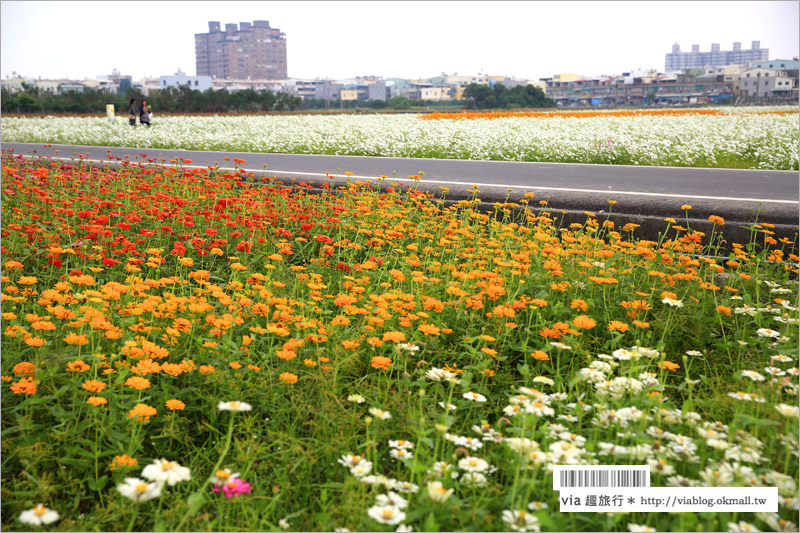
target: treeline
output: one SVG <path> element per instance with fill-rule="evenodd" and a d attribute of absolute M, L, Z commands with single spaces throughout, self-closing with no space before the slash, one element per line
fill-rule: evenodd
<path fill-rule="evenodd" d="M 509 89 L 503 85 L 497 84 L 491 88 L 485 85 L 473 84 L 467 86 L 464 93 L 466 99 L 467 107 L 471 109 L 501 109 L 524 108 L 549 108 L 556 107 L 555 101 L 546 97 L 543 90 L 531 85 L 517 86 Z"/>
<path fill-rule="evenodd" d="M 145 97 L 139 89 L 129 88 L 123 96 L 96 89 L 87 89 L 54 94 L 24 83 L 22 91 L 16 93 L 3 89 L 0 95 L 0 110 L 4 113 L 38 114 L 43 113 L 105 114 L 107 104 L 114 104 L 116 115 L 126 115 L 130 99 L 135 98 L 139 103 L 145 98 L 155 113 L 229 113 L 277 112 L 303 110 L 341 109 L 374 110 L 459 110 L 465 107 L 472 109 L 530 108 L 555 107 L 555 103 L 544 95 L 541 89 L 531 86 L 520 86 L 509 89 L 502 85 L 488 86 L 472 84 L 467 87 L 464 93 L 466 100 L 449 102 L 414 100 L 402 95 L 386 100 L 346 101 L 319 99 L 304 99 L 287 93 L 259 92 L 252 89 L 232 92 L 212 89 L 203 92 L 186 87 L 170 88 L 152 91 Z"/>
<path fill-rule="evenodd" d="M 15 93 L 2 89 L 0 109 L 3 113 L 96 113 L 105 114 L 107 104 L 114 104 L 116 114 L 121 115 L 127 113 L 128 105 L 131 98 L 135 98 L 139 104 L 144 98 L 156 113 L 192 113 L 257 112 L 295 110 L 301 106 L 302 98 L 285 93 L 257 92 L 251 89 L 233 92 L 208 90 L 203 92 L 186 87 L 170 88 L 152 91 L 145 97 L 139 89 L 129 88 L 124 96 L 88 88 L 81 91 L 72 91 L 56 94 L 49 93 L 31 85 L 25 85 L 23 91 Z"/>

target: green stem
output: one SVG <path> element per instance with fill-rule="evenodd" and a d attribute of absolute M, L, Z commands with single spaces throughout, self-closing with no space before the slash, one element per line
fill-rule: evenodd
<path fill-rule="evenodd" d="M 127 533 L 128 532 L 132 531 L 135 524 L 135 521 L 138 515 L 138 503 L 134 503 L 134 509 L 133 514 L 126 528 Z"/>
<path fill-rule="evenodd" d="M 219 457 L 219 458 L 212 471 L 215 472 L 219 470 L 230 448 L 232 438 L 234 417 L 232 412 L 231 414 L 225 445 L 222 452 Z M 185 514 L 176 528 L 175 531 L 181 531 L 183 525 L 193 512 L 191 512 L 191 507 Z M 211 477 L 207 477 L 203 485 L 193 494 L 198 494 L 203 495 L 206 488 L 211 481 Z"/>

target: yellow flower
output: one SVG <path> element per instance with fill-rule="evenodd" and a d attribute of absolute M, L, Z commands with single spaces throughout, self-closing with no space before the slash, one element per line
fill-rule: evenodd
<path fill-rule="evenodd" d="M 692 209 L 692 206 L 687 204 L 685 204 L 681 206 L 682 211 L 683 210 L 688 210 Z"/>

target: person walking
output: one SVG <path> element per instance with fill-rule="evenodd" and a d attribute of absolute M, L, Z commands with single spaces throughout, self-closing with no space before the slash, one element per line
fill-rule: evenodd
<path fill-rule="evenodd" d="M 143 99 L 139 112 L 140 118 L 140 123 L 145 124 L 149 127 L 151 126 L 150 117 L 150 111 L 147 104 L 146 100 Z"/>
<path fill-rule="evenodd" d="M 134 127 L 136 124 L 137 107 L 136 106 L 136 99 L 132 98 L 129 105 L 129 124 Z"/>

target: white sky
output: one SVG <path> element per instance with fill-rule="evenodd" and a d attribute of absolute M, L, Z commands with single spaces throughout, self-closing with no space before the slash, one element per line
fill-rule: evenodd
<path fill-rule="evenodd" d="M 345 78 L 363 75 L 412 78 L 437 76 L 442 73 L 468 75 L 481 73 L 536 79 L 567 71 L 590 76 L 618 73 L 639 68 L 664 70 L 665 55 L 676 41 L 685 52 L 697 43 L 702 51 L 710 51 L 711 43 L 719 43 L 721 50 L 731 50 L 735 41 L 748 50 L 754 39 L 770 50 L 770 59 L 789 59 L 799 55 L 800 1 L 734 1 L 514 2 L 462 1 L 434 2 L 362 2 L 316 1 L 286 2 L 160 1 L 139 2 L 7 1 L 0 2 L 1 23 L 0 72 L 4 79 L 14 71 L 28 77 L 84 79 L 109 74 L 115 68 L 135 79 L 172 74 L 180 67 L 189 75 L 195 74 L 194 34 L 208 32 L 208 20 L 223 24 L 264 19 L 287 35 L 288 76 Z"/>

